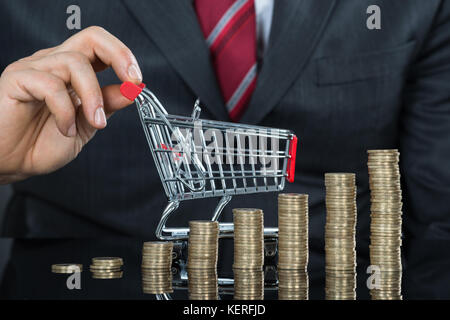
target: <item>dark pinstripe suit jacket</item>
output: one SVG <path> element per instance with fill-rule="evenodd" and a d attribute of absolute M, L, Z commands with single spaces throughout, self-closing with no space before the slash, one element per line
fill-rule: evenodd
<path fill-rule="evenodd" d="M 369 217 L 369 198 L 366 150 L 372 148 L 400 148 L 405 208 L 405 229 L 407 237 L 449 237 L 450 231 L 450 80 L 450 1 L 430 0 L 342 0 L 276 0 L 269 48 L 263 60 L 256 89 L 242 122 L 291 129 L 302 139 L 298 154 L 296 182 L 287 186 L 286 191 L 310 193 L 310 236 L 320 249 L 325 218 L 323 173 L 333 171 L 357 172 L 358 190 L 358 236 L 362 254 L 367 253 Z M 129 108 L 112 117 L 107 129 L 97 134 L 75 161 L 55 173 L 30 179 L 14 185 L 15 194 L 8 208 L 5 234 L 29 237 L 90 237 L 117 234 L 151 238 L 166 200 L 135 109 Z M 189 115 L 196 96 L 201 98 L 206 107 L 201 117 L 228 121 L 227 115 L 210 62 L 207 48 L 190 1 L 170 0 L 80 1 L 82 26 L 101 25 L 129 46 L 137 57 L 143 70 L 145 81 L 172 114 Z M 66 28 L 66 9 L 73 1 L 2 1 L 0 5 L 0 65 L 2 69 L 8 64 L 39 49 L 56 45 L 74 33 Z M 236 197 L 226 210 L 224 220 L 230 220 L 230 207 L 255 206 L 265 209 L 266 224 L 276 225 L 276 194 L 260 194 L 249 197 Z M 209 218 L 216 203 L 215 199 L 184 202 L 170 225 L 185 225 L 190 218 Z M 367 7 L 375 3 L 381 7 L 382 30 L 370 30 L 366 27 Z M 103 84 L 118 81 L 110 70 L 99 75 Z"/>

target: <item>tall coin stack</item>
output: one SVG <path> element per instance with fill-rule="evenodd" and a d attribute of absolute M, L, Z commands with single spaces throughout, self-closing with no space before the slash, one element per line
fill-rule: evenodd
<path fill-rule="evenodd" d="M 148 294 L 161 294 L 173 292 L 172 283 L 172 274 L 171 270 L 172 260 L 173 242 L 157 242 L 146 242 L 143 244 L 142 268 L 142 275 L 143 293 Z"/>
<path fill-rule="evenodd" d="M 325 173 L 326 199 L 326 205 L 327 211 L 325 233 L 325 251 L 326 265 L 325 270 L 326 274 L 325 295 L 327 300 L 356 300 L 356 250 L 355 231 L 357 215 L 355 174 L 351 173 Z"/>
<path fill-rule="evenodd" d="M 308 195 L 304 194 L 279 194 L 278 199 L 278 226 L 279 230 L 278 235 L 278 260 L 279 296 L 280 300 L 308 300 L 308 277 L 307 273 L 308 257 Z"/>
<path fill-rule="evenodd" d="M 188 278 L 189 298 L 192 300 L 218 300 L 218 282 L 217 271 L 218 247 L 219 225 L 217 221 L 190 221 L 189 224 L 190 229 L 188 243 Z"/>
<path fill-rule="evenodd" d="M 90 270 L 92 273 L 92 278 L 97 279 L 115 279 L 122 278 L 123 274 L 122 268 L 123 264 L 122 258 L 114 257 L 98 257 L 92 259 L 92 263 L 90 266 Z"/>
<path fill-rule="evenodd" d="M 401 260 L 402 214 L 402 194 L 400 182 L 400 173 L 398 164 L 400 155 L 398 150 L 368 150 L 368 166 L 371 195 L 371 231 L 370 258 L 372 266 L 378 266 L 380 270 L 379 288 L 374 288 L 370 290 L 372 299 L 402 299 L 401 290 L 402 265 Z"/>
<path fill-rule="evenodd" d="M 259 209 L 233 209 L 234 233 L 234 262 L 233 266 L 234 278 L 234 288 L 235 292 L 234 299 L 241 300 L 262 300 L 264 296 L 264 277 L 263 273 L 264 257 L 264 224 L 263 211 Z"/>

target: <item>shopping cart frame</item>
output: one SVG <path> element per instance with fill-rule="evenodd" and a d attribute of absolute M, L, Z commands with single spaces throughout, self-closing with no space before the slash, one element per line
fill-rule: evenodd
<path fill-rule="evenodd" d="M 129 82 L 124 82 L 121 87 L 122 94 L 131 101 L 135 101 L 144 131 L 167 197 L 168 203 L 163 212 L 155 232 L 157 237 L 162 240 L 182 240 L 188 238 L 189 228 L 169 228 L 165 226 L 172 213 L 178 209 L 181 201 L 211 197 L 221 197 L 213 213 L 211 220 L 218 221 L 224 208 L 231 200 L 234 195 L 240 195 L 264 192 L 278 192 L 284 189 L 286 180 L 294 182 L 296 153 L 298 140 L 294 133 L 287 130 L 200 119 L 201 109 L 199 99 L 195 103 L 191 117 L 174 116 L 168 113 L 154 94 L 143 84 L 138 86 Z M 238 147 L 236 152 L 230 153 L 224 147 L 218 148 L 221 157 L 260 157 L 284 162 L 280 170 L 277 165 L 273 170 L 262 169 L 262 173 L 258 175 L 254 163 L 251 170 L 245 170 L 241 163 L 241 171 L 234 171 L 231 165 L 229 171 L 223 170 L 223 164 L 219 162 L 218 170 L 212 170 L 211 163 L 206 163 L 207 170 L 198 156 L 198 150 L 207 148 L 203 130 L 199 130 L 202 145 L 196 145 L 192 135 L 194 124 L 198 124 L 204 129 L 218 130 L 222 132 L 229 130 L 241 131 L 258 137 L 283 141 L 285 145 L 284 150 L 263 150 L 253 151 Z M 234 227 L 233 223 L 226 223 L 220 222 L 219 238 L 233 237 Z M 266 227 L 263 234 L 267 238 L 277 238 L 279 229 Z M 237 187 L 237 182 L 241 178 L 244 182 L 244 187 Z M 171 141 L 174 137 L 177 144 L 178 149 L 174 148 Z M 264 181 L 262 185 L 258 185 L 257 178 Z M 247 185 L 247 179 L 253 182 L 253 186 Z M 226 187 L 232 180 L 233 188 Z M 185 134 L 181 134 L 181 129 L 187 130 Z M 217 145 L 217 136 L 213 139 Z M 216 189 L 215 181 L 220 186 Z M 229 137 L 225 134 L 225 140 Z"/>

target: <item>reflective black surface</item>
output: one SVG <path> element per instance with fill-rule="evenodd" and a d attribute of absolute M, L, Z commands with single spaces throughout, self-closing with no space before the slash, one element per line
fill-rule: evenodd
<path fill-rule="evenodd" d="M 126 238 L 109 238 L 107 239 L 58 240 L 15 240 L 1 284 L 0 293 L 2 299 L 156 299 L 155 295 L 142 294 L 141 277 L 141 253 L 143 240 Z M 403 247 L 403 295 L 404 299 L 450 299 L 450 241 L 408 240 Z M 309 287 L 309 299 L 324 299 L 324 266 L 323 245 L 321 241 L 310 240 Z M 88 269 L 92 258 L 99 256 L 118 256 L 124 259 L 124 275 L 122 279 L 108 280 L 97 280 L 92 278 Z M 69 275 L 52 274 L 50 270 L 53 263 L 83 263 L 84 269 L 81 275 L 81 290 L 67 290 L 66 281 Z M 232 278 L 233 242 L 225 239 L 220 241 L 218 274 L 220 278 Z M 366 286 L 367 275 L 365 271 L 369 264 L 367 260 L 367 249 L 358 247 L 358 280 L 357 295 L 358 299 L 369 299 L 369 291 Z M 174 263 L 174 292 L 169 295 L 173 299 L 188 299 L 188 291 L 180 278 L 179 256 Z M 270 265 L 276 265 L 276 257 L 267 257 L 266 262 L 266 281 L 268 285 L 265 292 L 265 299 L 277 299 L 277 290 L 270 283 L 273 273 Z M 233 299 L 231 286 L 220 287 L 221 299 Z"/>

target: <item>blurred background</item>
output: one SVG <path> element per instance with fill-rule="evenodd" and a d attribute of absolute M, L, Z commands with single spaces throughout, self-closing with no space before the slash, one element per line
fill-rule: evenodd
<path fill-rule="evenodd" d="M 3 276 L 3 271 L 8 258 L 12 241 L 9 239 L 0 239 L 0 282 Z M 0 186 L 0 230 L 2 229 L 2 225 L 4 216 L 5 209 L 8 201 L 12 193 L 10 186 Z"/>

